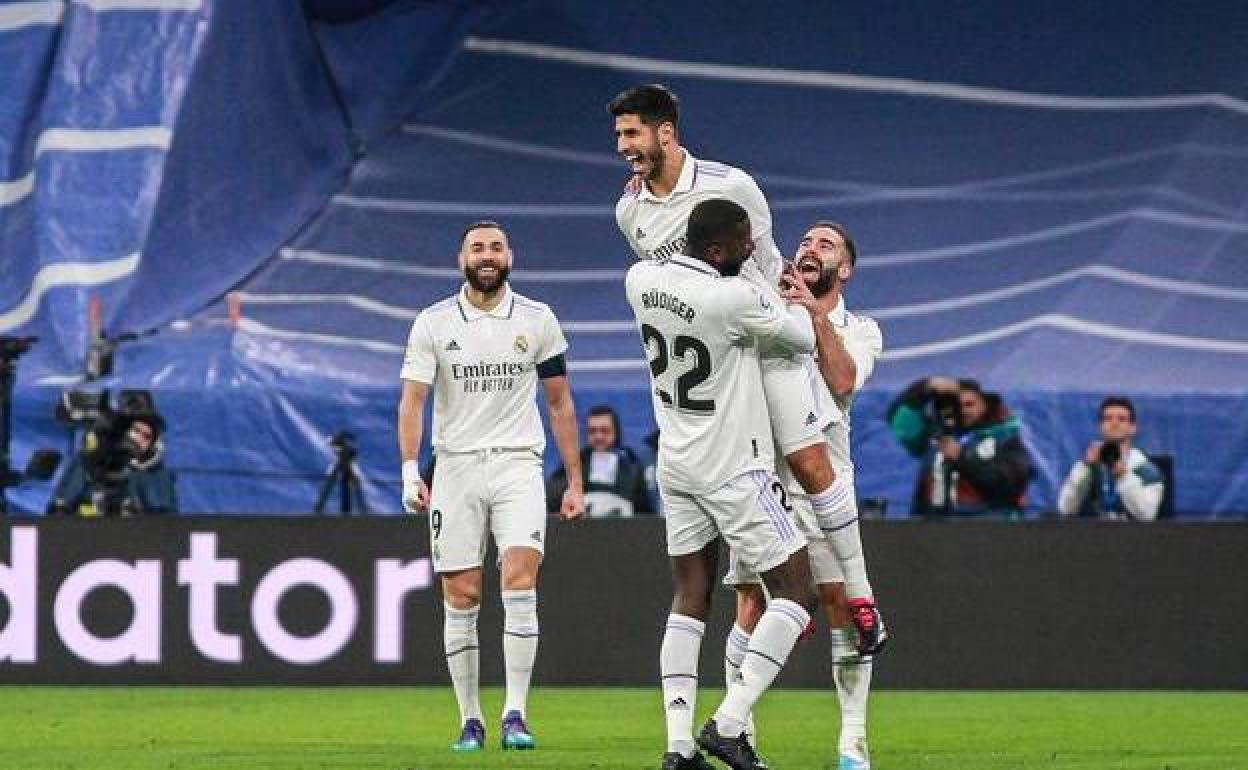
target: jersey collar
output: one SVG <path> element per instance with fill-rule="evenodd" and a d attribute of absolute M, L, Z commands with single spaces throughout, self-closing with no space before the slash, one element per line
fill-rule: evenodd
<path fill-rule="evenodd" d="M 492 309 L 488 311 L 484 311 L 476 307 L 467 299 L 466 294 L 468 287 L 465 283 L 457 297 L 457 301 L 461 315 L 464 321 L 469 322 L 488 316 L 503 319 L 512 318 L 515 302 L 514 294 L 510 289 L 509 285 L 504 286 L 505 294 L 500 302 Z"/>
<path fill-rule="evenodd" d="M 848 313 L 846 308 L 843 293 L 838 299 L 838 304 L 827 314 L 834 327 L 844 327 L 848 326 Z"/>
<path fill-rule="evenodd" d="M 672 256 L 669 260 L 670 263 L 685 267 L 715 277 L 722 277 L 720 272 L 706 263 L 693 257 L 683 254 L 679 254 Z"/>
<path fill-rule="evenodd" d="M 643 184 L 639 195 L 641 199 L 662 203 L 670 200 L 672 196 L 692 190 L 697 175 L 696 166 L 696 159 L 687 150 L 682 147 L 683 161 L 676 185 L 668 196 L 661 198 L 653 194 L 650 189 L 648 183 Z"/>

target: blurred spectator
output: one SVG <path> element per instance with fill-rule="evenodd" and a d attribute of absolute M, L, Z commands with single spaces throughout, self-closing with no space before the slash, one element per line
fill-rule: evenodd
<path fill-rule="evenodd" d="M 628 517 L 638 514 L 654 513 L 646 486 L 643 467 L 635 451 L 620 445 L 621 434 L 618 416 L 610 406 L 599 405 L 590 408 L 586 423 L 586 446 L 581 449 L 581 462 L 587 514 L 591 517 Z M 547 485 L 547 503 L 555 511 L 567 485 L 566 469 L 561 466 L 549 479 Z"/>
<path fill-rule="evenodd" d="M 659 430 L 655 429 L 645 437 L 641 460 L 643 468 L 643 474 L 649 498 L 651 510 L 659 515 L 663 515 L 660 496 L 657 481 L 657 457 L 659 438 Z"/>
<path fill-rule="evenodd" d="M 123 438 L 116 447 L 101 448 L 89 446 L 74 456 L 55 489 L 48 507 L 48 513 L 111 516 L 176 513 L 178 509 L 173 475 L 164 465 L 163 419 L 154 412 L 131 417 Z"/>
<path fill-rule="evenodd" d="M 1060 490 L 1058 501 L 1059 512 L 1065 516 L 1080 516 L 1151 521 L 1157 518 L 1166 485 L 1161 473 L 1142 451 L 1132 445 L 1137 430 L 1135 407 L 1126 397 L 1111 396 L 1102 402 L 1099 409 L 1100 439 L 1090 442 L 1083 458 L 1073 465 Z"/>
<path fill-rule="evenodd" d="M 1031 478 L 1030 458 L 1022 442 L 1018 419 L 1010 414 L 997 393 L 984 392 L 976 380 L 935 377 L 914 382 L 888 407 L 889 428 L 910 454 L 922 460 L 912 503 L 911 514 L 929 516 L 952 515 L 1021 517 L 1025 489 Z"/>

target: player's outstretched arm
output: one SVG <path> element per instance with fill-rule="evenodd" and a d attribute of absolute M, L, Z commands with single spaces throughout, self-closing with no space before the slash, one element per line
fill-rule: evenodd
<path fill-rule="evenodd" d="M 541 380 L 547 403 L 551 424 L 551 430 L 566 471 L 568 485 L 563 497 L 559 513 L 563 519 L 577 519 L 585 513 L 583 482 L 575 407 L 566 375 L 546 377 Z"/>
<path fill-rule="evenodd" d="M 429 384 L 412 380 L 403 380 L 398 416 L 397 431 L 402 464 L 402 478 L 403 482 L 402 503 L 407 512 L 416 513 L 427 508 L 429 501 L 429 491 L 419 473 L 418 456 L 423 430 L 423 411 L 429 388 Z"/>
<path fill-rule="evenodd" d="M 738 281 L 731 290 L 731 304 L 726 307 L 730 336 L 753 338 L 760 347 L 781 355 L 798 354 L 809 354 L 815 352 L 815 334 L 809 313 L 800 304 L 787 306 L 775 295 L 768 296 L 743 281 Z"/>

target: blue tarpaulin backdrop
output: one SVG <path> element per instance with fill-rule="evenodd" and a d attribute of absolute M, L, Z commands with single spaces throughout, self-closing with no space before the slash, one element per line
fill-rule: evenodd
<path fill-rule="evenodd" d="M 651 429 L 644 362 L 620 284 L 631 258 L 611 215 L 627 170 L 615 156 L 606 100 L 635 82 L 666 82 L 682 96 L 682 138 L 695 154 L 745 167 L 770 197 L 779 247 L 789 253 L 809 221 L 832 218 L 850 226 L 861 252 L 848 302 L 881 322 L 887 353 L 853 414 L 860 496 L 884 497 L 904 513 L 915 468 L 890 439 L 881 417 L 890 398 L 913 379 L 931 374 L 978 377 L 1020 413 L 1037 468 L 1028 507 L 1051 508 L 1062 476 L 1093 434 L 1097 402 L 1109 392 L 1136 398 L 1143 449 L 1176 456 L 1177 509 L 1194 515 L 1241 515 L 1248 505 L 1248 203 L 1248 6 L 1227 1 L 1169 8 L 1114 1 L 1087 7 L 966 2 L 932 13 L 848 3 L 669 4 L 638 14 L 636 4 L 412 2 L 342 4 L 152 1 L 101 11 L 79 2 L 0 5 L 0 145 L 0 333 L 41 336 L 20 367 L 14 418 L 16 464 L 41 445 L 65 446 L 69 434 L 51 418 L 54 400 L 83 371 L 89 296 L 101 297 L 107 333 L 142 335 L 121 345 L 114 375 L 89 387 L 148 387 L 170 420 L 170 454 L 185 509 L 203 511 L 307 512 L 331 456 L 326 437 L 343 427 L 358 434 L 369 505 L 384 512 L 399 509 L 394 424 L 400 351 L 415 312 L 458 288 L 454 257 L 463 223 L 487 216 L 507 225 L 517 257 L 515 288 L 551 305 L 566 325 L 577 405 L 615 404 L 634 445 Z M 35 484 L 10 493 L 22 510 L 41 510 L 49 487 Z M 241 292 L 241 326 L 226 323 L 225 292 Z"/>

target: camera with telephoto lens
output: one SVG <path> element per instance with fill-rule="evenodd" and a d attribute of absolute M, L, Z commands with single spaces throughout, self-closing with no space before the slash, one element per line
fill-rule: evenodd
<path fill-rule="evenodd" d="M 930 394 L 928 419 L 937 438 L 956 436 L 959 431 L 962 421 L 960 398 L 958 392 L 935 391 Z"/>
<path fill-rule="evenodd" d="M 1112 468 L 1121 460 L 1122 454 L 1122 450 L 1120 444 L 1116 442 L 1105 442 L 1100 449 L 1098 458 L 1099 462 L 1107 467 Z"/>
<path fill-rule="evenodd" d="M 109 392 L 104 390 L 99 392 L 71 391 L 65 393 L 56 408 L 56 418 L 74 428 L 81 427 L 85 430 L 80 454 L 84 473 L 108 508 L 123 505 L 131 462 L 135 460 L 145 461 L 158 450 L 158 440 L 164 429 L 164 420 L 156 410 L 150 392 L 142 390 L 121 390 L 114 406 L 110 401 Z M 134 422 L 143 422 L 152 428 L 152 442 L 145 451 L 130 434 Z"/>
<path fill-rule="evenodd" d="M 33 337 L 22 337 L 0 336 L 0 360 L 14 360 L 30 350 L 37 338 Z"/>

